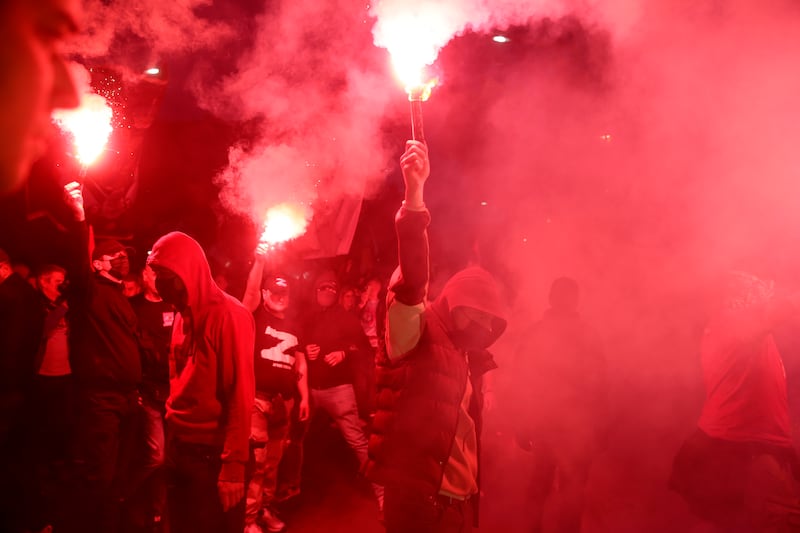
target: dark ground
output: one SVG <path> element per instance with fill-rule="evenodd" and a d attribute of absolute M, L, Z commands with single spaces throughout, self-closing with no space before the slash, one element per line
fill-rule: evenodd
<path fill-rule="evenodd" d="M 665 488 L 672 458 L 669 453 L 656 460 L 645 450 L 637 448 L 647 439 L 652 446 L 665 447 L 664 439 L 674 439 L 676 448 L 681 443 L 677 436 L 667 437 L 659 431 L 656 424 L 651 428 L 641 425 L 643 442 L 632 441 L 621 433 L 610 438 L 627 440 L 616 442 L 596 458 L 587 490 L 587 500 L 582 533 L 642 533 L 649 532 L 712 533 L 713 529 L 695 520 L 679 497 Z M 377 509 L 368 483 L 358 476 L 356 462 L 336 430 L 328 425 L 326 420 L 316 420 L 307 437 L 302 494 L 281 507 L 281 516 L 287 524 L 287 533 L 379 533 L 385 531 L 377 520 Z M 484 436 L 484 476 L 481 509 L 481 527 L 474 533 L 530 533 L 531 525 L 527 514 L 524 490 L 527 482 L 528 456 L 514 445 L 511 438 L 497 422 L 492 423 L 490 416 Z"/>

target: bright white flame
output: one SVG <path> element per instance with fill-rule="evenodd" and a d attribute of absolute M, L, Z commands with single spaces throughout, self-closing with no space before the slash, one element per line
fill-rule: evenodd
<path fill-rule="evenodd" d="M 112 124 L 113 111 L 104 97 L 94 93 L 84 93 L 81 98 L 81 102 L 79 108 L 68 110 L 57 110 L 53 112 L 53 119 L 63 131 L 71 135 L 75 146 L 75 155 L 82 166 L 90 166 L 103 151 L 113 129 Z"/>
<path fill-rule="evenodd" d="M 426 66 L 432 65 L 441 49 L 453 36 L 452 24 L 448 19 L 448 11 L 442 6 L 432 3 L 421 4 L 410 8 L 399 3 L 378 3 L 372 11 L 379 18 L 373 30 L 375 44 L 389 51 L 396 74 L 407 90 L 424 84 L 423 74 Z"/>
<path fill-rule="evenodd" d="M 264 229 L 259 241 L 259 244 L 273 246 L 293 239 L 302 235 L 306 230 L 310 216 L 309 209 L 302 205 L 290 203 L 284 203 L 273 207 L 268 210 L 265 218 Z"/>
<path fill-rule="evenodd" d="M 507 43 L 511 41 L 508 37 L 501 35 L 495 35 L 492 40 L 497 43 Z"/>
<path fill-rule="evenodd" d="M 153 68 L 148 68 L 145 72 L 146 74 L 151 75 L 157 75 L 160 73 L 160 69 L 156 67 L 151 67 Z"/>

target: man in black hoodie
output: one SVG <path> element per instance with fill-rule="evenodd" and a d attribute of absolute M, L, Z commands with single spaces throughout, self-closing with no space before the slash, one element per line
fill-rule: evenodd
<path fill-rule="evenodd" d="M 431 218 L 423 200 L 423 188 L 430 171 L 426 144 L 409 140 L 400 164 L 406 184 L 405 200 L 396 217 L 400 264 L 393 277 L 388 298 L 386 354 L 379 367 L 377 407 L 369 449 L 368 478 L 385 486 L 385 518 L 387 533 L 471 532 L 478 491 L 478 403 L 470 378 L 470 367 L 478 367 L 469 361 L 468 352 L 482 353 L 502 334 L 506 325 L 504 309 L 497 285 L 489 273 L 479 267 L 470 267 L 456 274 L 448 281 L 439 297 L 431 305 L 426 302 L 429 274 L 427 227 Z"/>
<path fill-rule="evenodd" d="M 70 326 L 68 341 L 70 360 L 78 396 L 77 455 L 86 484 L 78 501 L 77 518 L 83 531 L 105 533 L 114 532 L 118 512 L 116 505 L 123 495 L 122 483 L 125 477 L 123 450 L 133 442 L 139 413 L 138 388 L 141 378 L 141 359 L 136 316 L 122 290 L 122 280 L 130 271 L 127 249 L 114 239 L 101 242 L 90 252 L 90 228 L 86 222 L 80 186 L 70 184 L 65 190 L 76 220 L 69 236 L 75 241 L 67 268 L 71 282 L 68 294 L 68 318 Z"/>
<path fill-rule="evenodd" d="M 367 439 L 360 424 L 352 374 L 352 360 L 365 357 L 372 357 L 371 349 L 357 316 L 344 310 L 338 303 L 338 282 L 333 272 L 325 272 L 317 278 L 315 285 L 317 311 L 310 316 L 306 324 L 304 338 L 306 357 L 308 361 L 309 385 L 313 408 L 325 411 L 336 423 L 343 437 L 355 454 L 360 466 L 364 466 L 367 460 Z M 380 510 L 383 505 L 383 487 L 373 483 L 373 489 Z"/>

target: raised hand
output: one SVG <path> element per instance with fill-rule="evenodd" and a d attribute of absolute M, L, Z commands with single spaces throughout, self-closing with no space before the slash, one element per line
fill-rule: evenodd
<path fill-rule="evenodd" d="M 424 206 L 423 195 L 424 185 L 430 174 L 430 166 L 427 145 L 417 141 L 409 140 L 406 144 L 406 150 L 400 160 L 400 164 L 406 187 L 405 202 L 407 208 L 414 209 L 420 209 Z"/>
<path fill-rule="evenodd" d="M 76 219 L 81 222 L 85 220 L 85 215 L 84 202 L 82 194 L 82 184 L 73 181 L 64 186 L 65 196 L 66 202 L 72 211 Z"/>

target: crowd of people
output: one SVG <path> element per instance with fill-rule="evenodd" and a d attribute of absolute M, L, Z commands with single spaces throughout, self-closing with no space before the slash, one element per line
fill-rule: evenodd
<path fill-rule="evenodd" d="M 333 421 L 370 482 L 376 503 L 376 519 L 385 520 L 387 531 L 438 530 L 440 520 L 470 527 L 478 492 L 478 441 L 484 374 L 497 367 L 487 349 L 505 330 L 505 307 L 493 276 L 475 265 L 454 276 L 432 304 L 425 299 L 430 276 L 426 227 L 430 218 L 421 195 L 429 170 L 426 146 L 410 141 L 401 164 L 408 183 L 407 198 L 397 217 L 400 264 L 390 285 L 387 305 L 381 304 L 382 282 L 368 278 L 362 291 L 341 287 L 335 271 L 321 271 L 313 284 L 313 303 L 300 310 L 292 307 L 294 278 L 267 266 L 265 250 L 258 248 L 241 302 L 217 286 L 202 247 L 186 233 L 171 232 L 154 243 L 141 270 L 132 275 L 130 249 L 114 239 L 96 240 L 85 214 L 80 184 L 65 186 L 65 200 L 74 217 L 65 235 L 71 252 L 60 265 L 45 265 L 24 279 L 5 252 L 0 252 L 3 364 L 3 472 L 21 491 L 3 507 L 2 521 L 8 531 L 184 531 L 277 532 L 286 527 L 275 511 L 275 502 L 299 493 L 303 426 L 312 413 L 325 413 Z M 441 508 L 454 514 L 439 518 Z"/>
<path fill-rule="evenodd" d="M 380 279 L 366 279 L 362 291 L 341 284 L 334 271 L 317 274 L 310 305 L 296 305 L 296 279 L 266 263 L 259 248 L 241 301 L 225 292 L 215 280 L 201 244 L 187 234 L 173 231 L 156 240 L 142 265 L 131 275 L 131 250 L 116 240 L 95 240 L 85 213 L 80 184 L 66 186 L 63 198 L 73 216 L 63 234 L 69 251 L 59 264 L 33 265 L 32 275 L 0 249 L 0 530 L 11 532 L 88 532 L 145 531 L 258 533 L 285 529 L 275 504 L 300 492 L 304 427 L 310 417 L 325 413 L 348 445 L 375 499 L 375 516 L 390 533 L 469 532 L 479 519 L 482 411 L 493 403 L 495 359 L 488 350 L 505 331 L 510 309 L 497 280 L 477 263 L 454 274 L 433 299 L 430 295 L 429 213 L 423 197 L 430 170 L 427 145 L 410 140 L 400 161 L 406 197 L 395 218 L 399 265 L 385 288 Z M 772 331 L 779 322 L 798 313 L 798 297 L 777 295 L 773 285 L 747 273 L 733 272 L 704 333 L 700 352 L 707 397 L 696 430 L 676 453 L 670 484 L 697 515 L 725 531 L 800 531 L 800 462 L 792 440 L 785 371 Z M 547 313 L 523 335 L 514 369 L 518 427 L 515 436 L 520 449 L 530 451 L 536 466 L 528 495 L 534 531 L 544 531 L 544 509 L 557 497 L 552 531 L 580 532 L 586 482 L 606 430 L 608 386 L 601 340 L 579 315 L 579 286 L 573 279 L 561 278 L 552 283 Z M 0 69 L 0 192 L 19 188 L 40 150 L 53 108 L 77 106 L 76 92 L 60 49 L 61 40 L 78 30 L 79 3 L 73 0 L 21 1 L 0 2 Z"/>
<path fill-rule="evenodd" d="M 315 304 L 305 311 L 292 306 L 296 281 L 284 273 L 267 271 L 264 253 L 257 253 L 241 304 L 216 286 L 203 251 L 192 238 L 177 232 L 158 240 L 143 267 L 131 272 L 132 251 L 113 239 L 93 243 L 82 213 L 80 189 L 68 190 L 76 215 L 76 254 L 63 265 L 45 265 L 31 271 L 0 250 L 2 329 L 0 339 L 4 365 L 3 416 L 4 468 L 24 491 L 4 505 L 3 524 L 11 531 L 39 531 L 48 526 L 70 531 L 167 531 L 166 516 L 177 523 L 173 531 L 282 531 L 286 525 L 276 516 L 274 504 L 300 494 L 303 438 L 311 407 L 330 416 L 362 466 L 367 462 L 367 432 L 374 413 L 374 371 L 378 351 L 375 310 L 368 296 L 382 289 L 374 280 L 348 309 L 343 300 L 356 291 L 341 289 L 334 271 L 322 271 L 314 283 Z M 383 508 L 383 486 L 372 484 L 378 512 Z"/>

